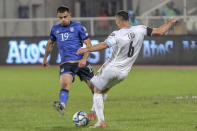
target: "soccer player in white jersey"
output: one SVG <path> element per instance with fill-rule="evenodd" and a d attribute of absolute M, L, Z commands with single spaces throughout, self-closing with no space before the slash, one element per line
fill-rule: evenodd
<path fill-rule="evenodd" d="M 158 28 L 150 28 L 143 25 L 136 26 L 132 26 L 132 28 L 129 24 L 129 20 L 128 13 L 125 11 L 120 11 L 116 13 L 115 19 L 116 23 L 119 28 L 119 30 L 112 32 L 105 41 L 98 44 L 89 48 L 80 48 L 77 52 L 77 54 L 83 54 L 81 53 L 96 51 L 108 48 L 113 46 L 113 51 L 110 57 L 102 66 L 91 80 L 91 82 L 94 86 L 94 91 L 93 102 L 98 120 L 98 121 L 95 125 L 91 126 L 92 128 L 105 127 L 108 125 L 104 122 L 104 110 L 103 93 L 105 93 L 115 85 L 120 82 L 124 80 L 127 76 L 131 69 L 133 64 L 135 61 L 140 51 L 143 42 L 144 36 L 153 36 L 157 35 L 159 36 L 165 34 L 169 29 L 172 25 L 174 23 L 178 21 L 178 19 L 174 18 L 170 18 L 166 23 Z"/>

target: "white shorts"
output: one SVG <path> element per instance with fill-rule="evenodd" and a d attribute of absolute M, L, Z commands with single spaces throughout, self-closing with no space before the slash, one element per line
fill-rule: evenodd
<path fill-rule="evenodd" d="M 103 91 L 107 89 L 112 88 L 112 87 L 120 82 L 126 78 L 128 74 L 128 72 L 126 73 L 120 71 L 120 69 L 109 64 L 107 65 L 104 64 L 94 76 L 91 80 L 91 82 L 98 90 Z"/>

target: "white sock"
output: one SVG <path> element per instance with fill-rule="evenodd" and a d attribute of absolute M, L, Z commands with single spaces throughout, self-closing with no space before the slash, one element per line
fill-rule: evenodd
<path fill-rule="evenodd" d="M 108 95 L 106 94 L 108 93 L 106 93 L 102 95 L 103 99 L 104 102 L 106 100 Z M 95 112 L 94 103 L 92 105 L 91 111 L 94 112 Z"/>
<path fill-rule="evenodd" d="M 103 93 L 103 100 L 105 101 L 106 100 L 108 95 L 107 94 L 106 92 L 104 95 Z"/>
<path fill-rule="evenodd" d="M 98 119 L 98 123 L 99 122 L 101 123 L 104 122 L 104 104 L 102 94 L 99 94 L 95 93 L 93 99 L 95 111 Z"/>
<path fill-rule="evenodd" d="M 91 112 L 95 112 L 94 103 L 95 102 L 93 102 L 91 110 Z"/>

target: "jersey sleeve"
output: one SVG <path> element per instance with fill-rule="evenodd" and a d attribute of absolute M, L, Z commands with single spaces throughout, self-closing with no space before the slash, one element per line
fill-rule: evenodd
<path fill-rule="evenodd" d="M 52 41 L 56 41 L 56 39 L 54 31 L 54 27 L 52 27 L 50 34 L 50 38 Z"/>
<path fill-rule="evenodd" d="M 83 40 L 87 39 L 89 36 L 87 30 L 84 26 L 80 25 L 79 32 L 80 39 Z"/>
<path fill-rule="evenodd" d="M 152 36 L 152 31 L 153 29 L 149 27 L 143 25 L 139 25 L 139 29 L 141 33 L 148 36 Z"/>
<path fill-rule="evenodd" d="M 116 43 L 116 36 L 115 32 L 112 32 L 107 38 L 104 42 L 109 46 L 107 47 L 111 47 L 114 46 Z"/>

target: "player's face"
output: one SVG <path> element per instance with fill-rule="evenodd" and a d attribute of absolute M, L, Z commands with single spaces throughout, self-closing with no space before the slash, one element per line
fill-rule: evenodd
<path fill-rule="evenodd" d="M 57 17 L 58 17 L 60 22 L 62 26 L 68 26 L 70 23 L 71 14 L 69 12 L 66 12 L 62 13 L 57 13 Z"/>
<path fill-rule="evenodd" d="M 119 28 L 120 25 L 120 18 L 116 16 L 115 18 L 116 24 Z"/>

